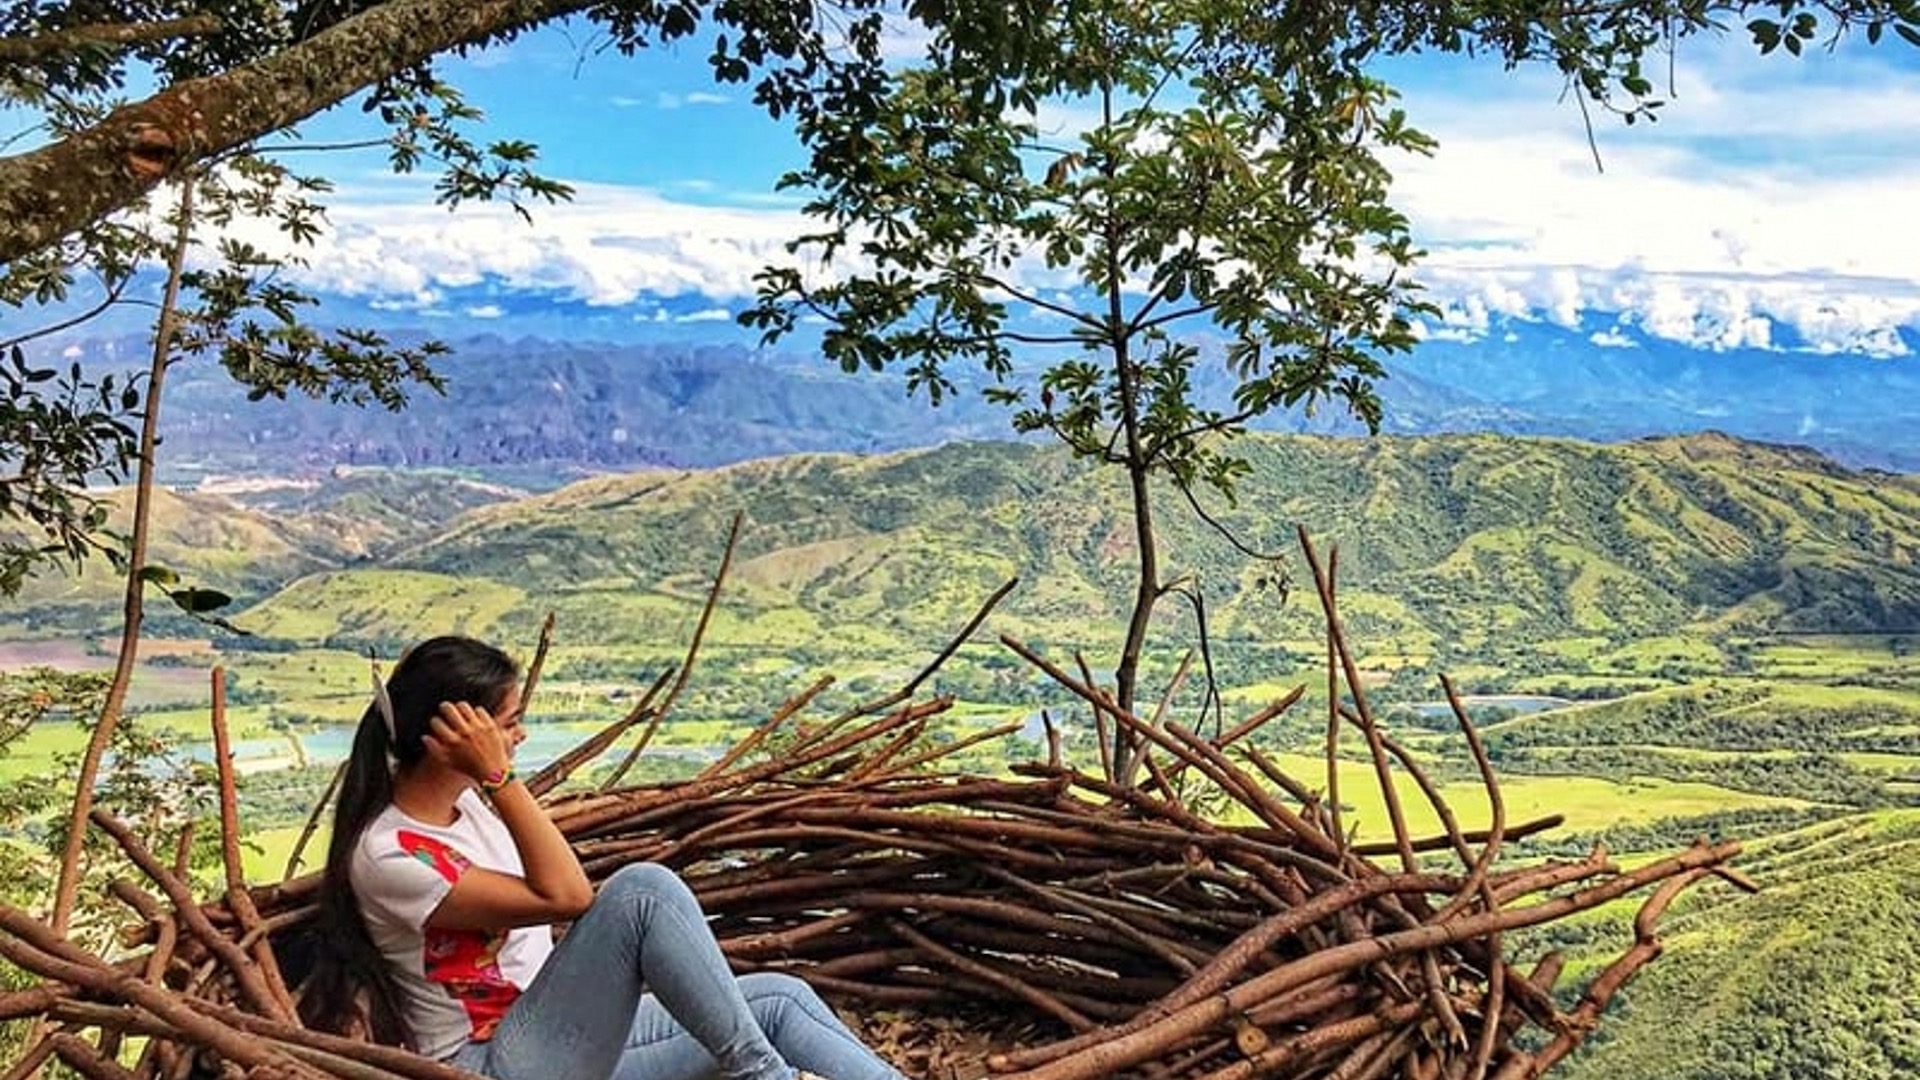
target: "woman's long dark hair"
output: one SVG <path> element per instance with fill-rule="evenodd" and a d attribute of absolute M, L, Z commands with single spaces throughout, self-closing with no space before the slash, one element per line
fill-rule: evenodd
<path fill-rule="evenodd" d="M 390 737 L 386 720 L 376 702 L 362 716 L 340 787 L 322 884 L 311 971 L 301 985 L 300 1010 L 304 1023 L 321 1030 L 348 1034 L 358 1027 L 377 1042 L 408 1046 L 413 1036 L 401 1011 L 397 984 L 367 930 L 348 876 L 353 854 L 365 829 L 393 800 L 393 771 L 417 764 L 425 754 L 424 738 L 441 702 L 469 702 L 491 710 L 497 708 L 519 677 L 516 663 L 501 650 L 471 638 L 444 635 L 423 642 L 406 652 L 385 683 L 395 729 Z"/>

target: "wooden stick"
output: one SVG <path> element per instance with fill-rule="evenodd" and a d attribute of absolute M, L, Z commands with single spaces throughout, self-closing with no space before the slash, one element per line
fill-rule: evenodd
<path fill-rule="evenodd" d="M 26 1080 L 35 1075 L 53 1053 L 55 1048 L 54 1038 L 63 1033 L 56 1031 L 47 1034 L 36 1040 L 23 1056 L 11 1066 L 0 1080 Z"/>
<path fill-rule="evenodd" d="M 566 780 L 578 769 L 599 756 L 636 723 L 651 716 L 651 703 L 678 669 L 670 667 L 660 673 L 646 692 L 625 715 L 545 766 L 526 782 L 529 791 L 537 797 L 544 795 Z"/>
<path fill-rule="evenodd" d="M 894 691 L 858 705 L 833 718 L 810 734 L 801 746 L 831 737 L 849 723 L 897 706 L 909 700 L 920 685 L 939 670 L 971 637 L 1001 600 L 1017 586 L 1019 578 L 1015 577 L 1005 582 L 985 600 L 965 626 L 914 676 Z"/>
<path fill-rule="evenodd" d="M 1490 910 L 1497 902 L 1486 882 L 1487 871 L 1497 858 L 1503 841 L 1507 837 L 1504 798 L 1490 757 L 1451 679 L 1442 675 L 1442 685 L 1450 706 L 1480 772 L 1489 803 L 1490 822 L 1483 849 L 1472 870 Z M 1487 937 L 1487 949 L 1492 961 L 1488 966 L 1488 988 L 1481 1030 L 1467 1080 L 1485 1080 L 1498 1044 L 1500 1023 L 1504 1010 L 1506 983 L 1506 966 L 1501 957 L 1502 937 L 1496 932 Z"/>
<path fill-rule="evenodd" d="M 1102 768 L 1102 776 L 1110 782 L 1127 788 L 1118 772 L 1124 757 L 1120 752 L 1118 731 L 1111 728 L 1107 718 L 1110 711 L 1117 709 L 1105 689 L 1098 684 L 1083 653 L 1075 649 L 1074 659 L 1081 676 L 1081 684 L 1085 690 L 1075 690 L 1093 706 L 1093 719 Z"/>
<path fill-rule="evenodd" d="M 173 1024 L 222 1055 L 245 1066 L 282 1063 L 297 1070 L 296 1076 L 312 1078 L 317 1075 L 272 1050 L 264 1050 L 245 1036 L 220 1023 L 198 1016 L 181 999 L 132 975 L 113 970 L 54 934 L 52 930 L 11 906 L 0 904 L 0 928 L 8 932 L 0 937 L 0 954 L 18 965 L 43 976 L 86 987 L 97 992 L 133 1002 Z"/>
<path fill-rule="evenodd" d="M 258 926 L 261 920 L 248 892 L 240 846 L 237 785 L 226 713 L 225 668 L 218 664 L 211 669 L 211 723 L 218 780 L 222 853 L 229 904 L 244 928 L 250 930 Z M 291 1021 L 297 1016 L 297 1010 L 282 978 L 270 943 L 262 936 L 252 948 L 251 954 L 273 1004 L 273 1012 L 278 1020 Z"/>
<path fill-rule="evenodd" d="M 1348 839 L 1342 824 L 1339 778 L 1339 760 L 1338 751 L 1341 722 L 1337 649 L 1333 622 L 1329 619 L 1327 625 L 1326 643 L 1327 697 L 1328 718 L 1325 731 L 1324 760 L 1326 787 L 1325 807 L 1329 817 L 1331 837 L 1338 848 L 1339 863 L 1344 864 Z M 1337 546 L 1329 546 L 1326 597 L 1330 601 L 1335 587 L 1338 552 Z"/>
<path fill-rule="evenodd" d="M 743 520 L 743 514 L 737 511 L 732 520 L 720 564 L 672 686 L 634 745 L 611 776 L 601 786 L 602 791 L 618 787 L 649 743 L 690 677 L 720 592 L 731 564 Z"/>
<path fill-rule="evenodd" d="M 1321 567 L 1306 530 L 1302 526 L 1297 532 L 1319 592 L 1333 650 L 1337 657 L 1365 737 L 1404 869 L 1410 873 L 1417 864 L 1397 786 L 1394 782 L 1379 729 L 1373 718 L 1353 654 L 1347 643 L 1336 605 L 1332 569 L 1335 564 L 1331 555 L 1327 569 Z M 1339 705 L 1336 697 L 1331 706 L 1338 713 Z M 1330 761 L 1330 775 L 1336 771 Z"/>
<path fill-rule="evenodd" d="M 1002 725 L 979 732 L 971 736 L 926 751 L 896 763 L 888 770 L 891 775 L 903 774 L 939 759 L 953 755 L 979 744 L 1001 738 L 1022 730 L 1024 723 L 1020 721 L 1013 721 Z"/>
<path fill-rule="evenodd" d="M 343 781 L 350 760 L 342 760 L 335 769 L 325 789 L 311 810 L 306 821 L 291 850 L 284 872 L 284 878 L 291 879 L 297 874 L 303 863 L 303 856 L 306 846 L 316 832 L 320 821 Z"/>
<path fill-rule="evenodd" d="M 53 1050 L 62 1061 L 89 1080 L 135 1080 L 134 1074 L 116 1062 L 103 1055 L 100 1051 L 70 1032 L 55 1032 L 46 1038 Z"/>
<path fill-rule="evenodd" d="M 1281 992 L 1291 990 L 1311 980 L 1395 956 L 1479 937 L 1491 931 L 1506 931 L 1539 924 L 1598 905 L 1684 871 L 1725 861 L 1740 850 L 1737 843 L 1715 846 L 1699 845 L 1681 854 L 1642 867 L 1597 886 L 1520 909 L 1478 914 L 1331 947 L 1249 980 L 1225 992 L 1200 1000 L 1154 1023 L 1020 1075 L 1020 1080 L 1088 1080 L 1111 1075 L 1145 1060 L 1178 1039 L 1187 1038 Z"/>
<path fill-rule="evenodd" d="M 1356 1018 L 1322 1025 L 1300 1035 L 1277 1043 L 1245 1060 L 1203 1075 L 1199 1080 L 1250 1080 L 1254 1077 L 1278 1075 L 1297 1063 L 1315 1059 L 1330 1052 L 1350 1047 L 1382 1031 L 1407 1023 L 1418 1015 L 1419 1005 L 1407 1003 Z"/>
<path fill-rule="evenodd" d="M 522 717 L 529 710 L 551 647 L 556 621 L 555 612 L 549 611 L 543 619 L 534 655 L 526 670 L 520 698 Z"/>
<path fill-rule="evenodd" d="M 164 890 L 192 934 L 232 972 L 242 991 L 254 1006 L 271 1016 L 281 1009 L 280 1001 L 268 986 L 258 965 L 229 939 L 214 928 L 181 879 L 159 863 L 127 826 L 103 808 L 95 807 L 90 816 L 93 822 L 111 836 L 134 863 Z"/>
<path fill-rule="evenodd" d="M 1018 576 L 1009 579 L 996 589 L 978 608 L 959 633 L 952 637 L 938 654 L 901 688 L 904 694 L 910 695 L 917 691 L 920 685 L 944 665 L 986 620 L 992 611 L 1019 583 Z"/>
<path fill-rule="evenodd" d="M 1690 885 L 1709 872 L 1704 867 L 1668 879 L 1644 902 L 1634 921 L 1635 943 L 1627 952 L 1614 961 L 1595 978 L 1572 1013 L 1569 1024 L 1547 1047 L 1527 1058 L 1516 1057 L 1495 1074 L 1495 1080 L 1531 1080 L 1542 1075 L 1583 1043 L 1595 1027 L 1597 1019 L 1620 989 L 1644 966 L 1659 955 L 1663 947 L 1657 934 L 1657 921 L 1675 898 Z"/>
<path fill-rule="evenodd" d="M 804 690 L 781 704 L 764 723 L 758 726 L 746 737 L 738 741 L 720 758 L 696 775 L 696 779 L 708 779 L 728 771 L 750 752 L 761 744 L 770 734 L 832 684 L 836 679 L 830 674 L 822 676 Z"/>
<path fill-rule="evenodd" d="M 1005 1055 L 1002 1060 L 1007 1068 L 1028 1069 L 1083 1053 L 1168 1020 L 1192 1005 L 1219 993 L 1258 955 L 1280 939 L 1296 933 L 1363 900 L 1393 892 L 1443 891 L 1458 881 L 1446 875 L 1375 875 L 1321 893 L 1306 903 L 1273 916 L 1226 947 L 1170 996 L 1144 1009 L 1126 1024 L 1095 1030 L 1087 1035 Z"/>
<path fill-rule="evenodd" d="M 1228 731 L 1210 740 L 1218 749 L 1224 749 L 1254 733 L 1271 721 L 1289 710 L 1304 696 L 1307 687 L 1302 683 L 1282 697 L 1270 703 Z"/>
<path fill-rule="evenodd" d="M 890 918 L 886 924 L 893 932 L 927 953 L 943 961 L 954 970 L 981 980 L 1020 999 L 1053 1016 L 1077 1031 L 1083 1031 L 1096 1026 L 1086 1016 L 1063 1003 L 1057 997 L 1039 990 L 1013 977 L 944 947 L 900 920 Z"/>

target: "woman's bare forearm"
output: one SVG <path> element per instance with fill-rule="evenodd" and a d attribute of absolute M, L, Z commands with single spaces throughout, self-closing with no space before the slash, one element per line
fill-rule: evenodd
<path fill-rule="evenodd" d="M 522 861 L 525 880 L 529 889 L 562 910 L 584 911 L 594 898 L 592 886 L 569 843 L 529 790 L 519 780 L 512 780 L 493 793 L 493 805 L 513 839 Z"/>

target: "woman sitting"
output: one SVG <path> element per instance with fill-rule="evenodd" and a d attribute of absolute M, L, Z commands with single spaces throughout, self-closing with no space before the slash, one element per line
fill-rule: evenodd
<path fill-rule="evenodd" d="M 473 639 L 449 636 L 430 639 L 406 653 L 359 724 L 340 794 L 323 881 L 322 914 L 327 949 L 302 993 L 302 1011 L 313 1026 L 339 1030 L 359 1011 L 362 992 L 372 1037 L 498 1080 L 808 1080 L 902 1080 L 900 1074 L 861 1043 L 802 980 L 777 973 L 733 976 L 692 892 L 675 873 L 659 865 L 635 864 L 618 871 L 596 894 L 567 841 L 513 772 L 512 753 L 524 737 L 517 665 L 502 651 Z M 549 924 L 571 920 L 571 928 L 556 947 Z"/>

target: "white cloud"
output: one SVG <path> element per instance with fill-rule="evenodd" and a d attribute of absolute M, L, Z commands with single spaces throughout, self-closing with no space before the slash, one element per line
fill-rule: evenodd
<path fill-rule="evenodd" d="M 502 317 L 505 313 L 503 308 L 495 304 L 485 304 L 466 307 L 463 312 L 471 318 L 482 319 L 496 319 Z"/>
<path fill-rule="evenodd" d="M 300 273 L 305 284 L 331 293 L 370 299 L 383 306 L 417 307 L 439 302 L 444 290 L 492 282 L 507 289 L 548 291 L 600 306 L 620 306 L 647 298 L 700 295 L 722 300 L 753 296 L 753 275 L 769 264 L 785 260 L 783 244 L 805 227 L 796 212 L 700 206 L 672 201 L 650 192 L 607 185 L 577 184 L 574 202 L 534 208 L 532 225 L 499 205 L 470 206 L 453 215 L 431 206 L 423 190 L 402 201 L 379 195 L 367 201 L 349 187 L 331 210 L 333 234 L 310 254 L 310 266 Z"/>
<path fill-rule="evenodd" d="M 1413 336 L 1418 340 L 1435 341 L 1445 341 L 1466 343 L 1478 340 L 1484 335 L 1467 328 L 1442 324 L 1437 326 L 1424 321 L 1415 321 L 1412 325 Z"/>
<path fill-rule="evenodd" d="M 675 316 L 673 321 L 681 323 L 706 322 L 719 322 L 730 321 L 733 317 L 732 313 L 724 308 L 710 308 Z"/>
<path fill-rule="evenodd" d="M 1871 64 L 1854 67 L 1846 85 L 1795 85 L 1788 75 L 1754 76 L 1737 60 L 1705 65 L 1707 74 L 1740 76 L 1686 81 L 1655 129 L 1596 120 L 1604 173 L 1597 170 L 1576 111 L 1553 103 L 1550 87 L 1520 78 L 1497 98 L 1412 100 L 1413 119 L 1442 141 L 1436 157 L 1398 162 L 1396 196 L 1430 255 L 1415 272 L 1442 302 L 1578 327 L 1585 312 L 1619 313 L 1648 334 L 1710 348 L 1778 346 L 1784 325 L 1813 349 L 1903 353 L 1895 328 L 1920 325 L 1920 218 L 1900 212 L 1907 192 L 1920 191 L 1920 91 L 1883 73 L 1864 86 Z"/>
<path fill-rule="evenodd" d="M 1596 332 L 1589 336 L 1589 341 L 1596 346 L 1612 348 L 1628 348 L 1635 347 L 1635 341 L 1615 328 L 1610 328 L 1604 331 Z"/>
<path fill-rule="evenodd" d="M 438 290 L 422 288 L 408 293 L 379 296 L 369 302 L 371 308 L 384 311 L 408 312 L 433 310 L 444 299 Z"/>
<path fill-rule="evenodd" d="M 1474 68 L 1408 96 L 1414 122 L 1442 140 L 1435 158 L 1397 160 L 1395 196 L 1429 254 L 1415 272 L 1443 311 L 1423 332 L 1430 337 L 1478 337 L 1497 332 L 1501 318 L 1535 319 L 1581 330 L 1606 345 L 1627 330 L 1710 348 L 1798 346 L 1888 354 L 1905 351 L 1896 329 L 1920 324 L 1920 216 L 1905 212 L 1912 192 L 1920 191 L 1920 89 L 1866 58 L 1828 67 L 1763 65 L 1738 41 L 1682 57 L 1680 92 L 1653 129 L 1596 118 L 1605 172 L 1597 171 L 1577 111 L 1556 103 L 1552 80 Z M 724 176 L 721 187 L 760 190 L 727 206 L 695 205 L 653 191 L 608 184 L 579 184 L 572 204 L 535 207 L 531 226 L 503 208 L 476 205 L 449 216 L 414 182 L 380 178 L 343 190 L 334 202 L 334 236 L 313 253 L 305 283 L 400 310 L 432 310 L 449 290 L 486 283 L 513 290 L 537 290 L 609 307 L 640 303 L 653 318 L 653 298 L 699 296 L 721 304 L 753 296 L 753 275 L 766 265 L 789 262 L 784 243 L 815 226 L 799 214 L 793 193 L 764 194 L 771 177 Z M 1040 117 L 1043 128 L 1067 139 L 1088 120 L 1080 108 L 1049 106 Z M 621 105 L 716 104 L 724 95 L 697 92 L 615 100 Z M 1025 261 L 1014 272 L 1043 296 L 1070 283 Z M 710 202 L 718 190 L 707 180 L 671 185 Z"/>
<path fill-rule="evenodd" d="M 726 104 L 732 99 L 725 95 L 711 92 L 699 91 L 683 93 L 662 91 L 653 101 L 657 107 L 664 110 L 673 110 L 685 107 Z M 615 99 L 616 103 L 629 102 L 635 106 L 644 102 L 629 98 Z"/>

